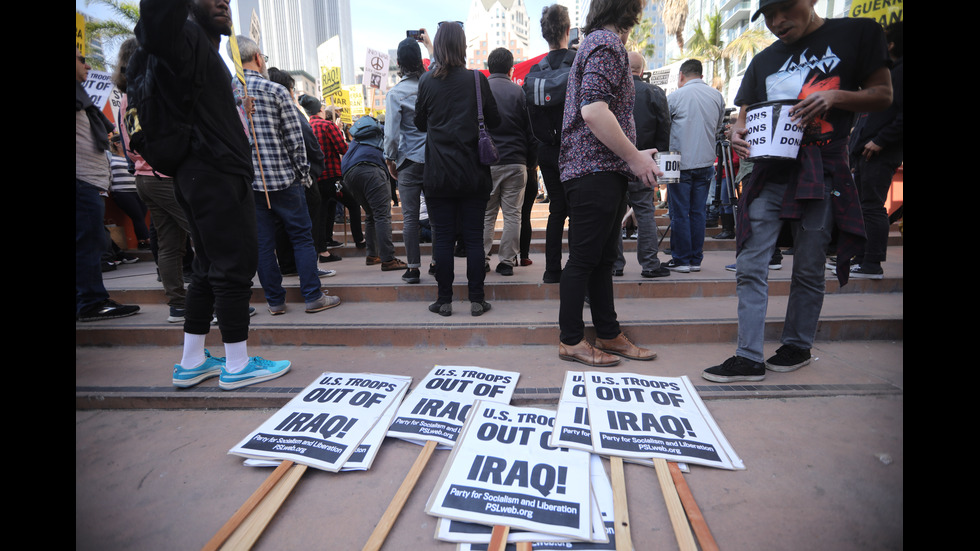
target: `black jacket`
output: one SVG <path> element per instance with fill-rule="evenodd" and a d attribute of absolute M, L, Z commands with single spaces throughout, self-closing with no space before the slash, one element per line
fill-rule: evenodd
<path fill-rule="evenodd" d="M 667 99 L 665 91 L 658 86 L 644 82 L 638 76 L 633 75 L 635 90 L 634 118 L 636 129 L 636 147 L 640 150 L 655 148 L 659 151 L 668 151 L 670 135 L 670 117 Z"/>
<path fill-rule="evenodd" d="M 529 124 L 524 90 L 516 84 L 505 74 L 491 74 L 488 81 L 496 101 L 501 120 L 501 124 L 490 132 L 501 158 L 496 165 L 523 164 L 537 165 L 532 153 L 535 149 L 533 135 Z"/>
<path fill-rule="evenodd" d="M 420 78 L 414 121 L 417 128 L 426 132 L 426 142 L 424 176 L 424 190 L 426 197 L 461 197 L 480 196 L 488 198 L 492 185 L 489 166 L 480 164 L 478 150 L 478 121 L 476 91 L 474 72 L 463 68 L 454 68 L 443 78 L 435 78 L 430 70 Z M 478 72 L 482 98 L 485 126 L 492 131 L 501 123 L 498 108 L 486 77 Z"/>

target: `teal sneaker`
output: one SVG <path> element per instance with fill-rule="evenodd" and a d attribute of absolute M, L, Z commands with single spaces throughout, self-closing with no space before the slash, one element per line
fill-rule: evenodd
<path fill-rule="evenodd" d="M 270 361 L 257 356 L 250 358 L 248 364 L 243 370 L 236 373 L 229 373 L 222 367 L 218 386 L 225 390 L 231 390 L 277 378 L 287 373 L 291 365 L 289 361 Z"/>
<path fill-rule="evenodd" d="M 221 374 L 225 365 L 225 357 L 212 357 L 206 348 L 204 352 L 205 360 L 202 365 L 193 369 L 186 369 L 178 364 L 174 364 L 173 377 L 173 385 L 180 388 L 185 388 L 193 386 L 207 379 L 218 376 Z"/>

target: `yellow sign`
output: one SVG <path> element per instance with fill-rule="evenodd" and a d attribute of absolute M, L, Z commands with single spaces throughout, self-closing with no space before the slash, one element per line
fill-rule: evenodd
<path fill-rule="evenodd" d="M 328 97 L 333 95 L 341 89 L 341 67 L 331 67 L 321 66 L 321 84 L 323 97 Z"/>
<path fill-rule="evenodd" d="M 342 122 L 349 125 L 353 123 L 351 108 L 350 91 L 342 89 L 332 96 L 333 102 Z"/>
<path fill-rule="evenodd" d="M 229 37 L 229 41 L 234 65 L 235 65 L 236 75 L 240 82 L 245 86 L 245 77 L 236 34 L 232 25 L 231 33 Z"/>
<path fill-rule="evenodd" d="M 354 116 L 360 116 L 366 114 L 365 108 L 365 104 L 361 85 L 352 85 L 347 87 L 351 109 L 351 114 Z"/>
<path fill-rule="evenodd" d="M 903 21 L 903 0 L 854 0 L 849 13 L 850 17 L 862 17 L 875 19 L 884 27 L 896 22 Z"/>
<path fill-rule="evenodd" d="M 76 47 L 79 51 L 80 55 L 85 56 L 86 54 L 85 39 L 85 21 L 84 16 L 80 13 L 76 11 Z"/>

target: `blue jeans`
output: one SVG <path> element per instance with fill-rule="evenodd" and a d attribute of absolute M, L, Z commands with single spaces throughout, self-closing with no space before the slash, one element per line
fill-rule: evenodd
<path fill-rule="evenodd" d="M 758 362 L 764 362 L 763 348 L 768 300 L 768 265 L 774 250 L 783 222 L 779 217 L 787 183 L 765 182 L 760 194 L 748 207 L 751 234 L 738 254 L 736 271 L 738 306 L 738 344 L 736 355 Z M 823 201 L 809 201 L 801 220 L 792 222 L 794 235 L 793 274 L 781 342 L 806 349 L 812 348 L 825 291 L 826 249 L 831 237 L 832 218 L 831 203 L 828 192 Z"/>
<path fill-rule="evenodd" d="M 98 188 L 76 178 L 76 316 L 100 305 L 109 298 L 103 283 L 101 265 L 102 254 L 106 249 L 106 232 L 104 224 L 104 200 Z"/>
<path fill-rule="evenodd" d="M 398 186 L 403 218 L 403 240 L 406 250 L 406 262 L 408 268 L 417 268 L 421 267 L 419 220 L 423 182 L 424 164 L 408 161 L 398 172 Z"/>
<path fill-rule="evenodd" d="M 703 247 L 705 232 L 707 196 L 714 170 L 711 166 L 702 168 L 681 171 L 679 181 L 669 186 L 667 194 L 671 226 L 670 233 L 671 254 L 675 264 L 683 266 L 700 266 L 703 259 Z"/>
<path fill-rule="evenodd" d="M 254 192 L 255 198 L 259 258 L 257 272 L 268 304 L 272 306 L 285 304 L 285 291 L 282 286 L 282 277 L 275 254 L 276 246 L 276 217 L 281 221 L 293 247 L 297 271 L 299 275 L 301 292 L 306 303 L 319 299 L 322 293 L 320 280 L 317 274 L 317 261 L 313 243 L 311 222 L 306 203 L 305 191 L 302 184 L 297 181 L 284 190 L 268 192 L 272 210 L 267 207 L 264 192 Z"/>
<path fill-rule="evenodd" d="M 654 188 L 645 186 L 642 182 L 628 182 L 627 201 L 632 208 L 636 218 L 638 235 L 637 240 L 637 259 L 642 271 L 652 271 L 660 268 L 661 263 L 658 257 L 658 240 L 657 225 L 655 217 Z M 618 257 L 613 267 L 618 270 L 622 270 L 626 263 L 623 251 L 622 235 L 620 232 L 618 242 Z"/>

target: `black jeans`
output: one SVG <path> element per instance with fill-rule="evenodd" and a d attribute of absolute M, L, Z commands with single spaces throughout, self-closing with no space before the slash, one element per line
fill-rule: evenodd
<path fill-rule="evenodd" d="M 545 271 L 556 275 L 561 273 L 562 246 L 565 222 L 569 217 L 569 209 L 566 200 L 565 189 L 561 180 L 558 164 L 559 147 L 541 145 L 538 150 L 539 166 L 548 193 L 549 203 L 549 215 L 546 227 L 545 262 Z"/>
<path fill-rule="evenodd" d="M 472 302 L 480 302 L 484 301 L 485 261 L 483 235 L 484 218 L 488 197 L 426 197 L 426 203 L 433 236 L 433 254 L 436 265 L 436 278 L 438 286 L 438 303 L 450 303 L 453 297 L 454 267 L 453 250 L 458 229 L 466 250 L 466 273 L 468 284 L 468 300 Z"/>
<path fill-rule="evenodd" d="M 626 209 L 627 177 L 616 172 L 599 172 L 564 182 L 569 211 L 570 223 L 568 235 L 569 257 L 561 276 L 559 320 L 561 342 L 570 345 L 578 344 L 584 337 L 583 309 L 586 291 L 589 295 L 591 315 L 597 338 L 612 339 L 619 335 L 620 329 L 614 305 L 612 274 L 613 266 L 618 257 L 618 245 L 622 218 Z"/>
<path fill-rule="evenodd" d="M 250 177 L 230 174 L 192 157 L 179 168 L 175 177 L 175 196 L 185 212 L 196 251 L 192 280 L 186 291 L 185 333 L 204 335 L 209 332 L 212 315 L 216 313 L 223 343 L 235 343 L 247 340 L 249 323 L 248 311 L 253 277 L 257 270 L 258 256 L 256 213 Z"/>

